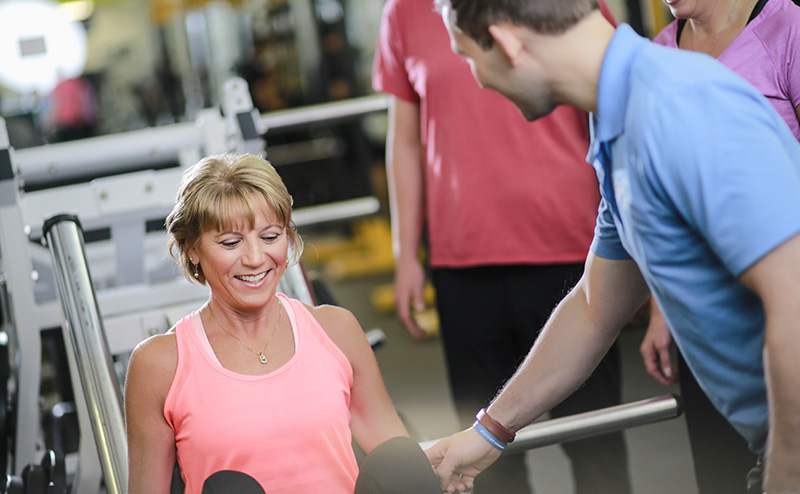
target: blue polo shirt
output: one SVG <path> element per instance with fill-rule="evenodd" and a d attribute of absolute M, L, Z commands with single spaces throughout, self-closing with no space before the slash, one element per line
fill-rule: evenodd
<path fill-rule="evenodd" d="M 662 310 L 678 346 L 707 396 L 748 441 L 753 452 L 763 452 L 768 430 L 768 407 L 762 355 L 765 319 L 761 301 L 738 280 L 740 275 L 762 257 L 800 231 L 800 145 L 766 99 L 742 79 L 709 56 L 656 46 L 621 24 L 613 38 L 604 59 L 599 80 L 597 114 L 591 118 L 592 142 L 587 160 L 594 165 L 600 183 L 602 198 L 591 252 L 601 257 L 613 259 L 633 258 Z"/>

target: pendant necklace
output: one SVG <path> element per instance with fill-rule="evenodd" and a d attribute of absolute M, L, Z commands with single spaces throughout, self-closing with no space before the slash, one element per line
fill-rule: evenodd
<path fill-rule="evenodd" d="M 269 338 L 261 350 L 262 351 L 256 351 L 251 348 L 235 335 L 227 331 L 217 320 L 212 309 L 209 305 L 209 312 L 216 325 L 225 332 L 225 333 L 239 341 L 245 348 L 259 357 L 261 364 L 266 365 L 268 360 L 264 352 L 277 330 L 282 314 L 282 304 L 280 300 L 276 298 L 280 307 L 278 317 L 274 328 Z"/>

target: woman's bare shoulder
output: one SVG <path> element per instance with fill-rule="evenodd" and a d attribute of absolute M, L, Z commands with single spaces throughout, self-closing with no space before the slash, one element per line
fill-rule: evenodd
<path fill-rule="evenodd" d="M 327 305 L 311 306 L 307 304 L 304 304 L 305 306 L 320 323 L 324 328 L 327 323 L 338 324 L 358 324 L 354 315 L 348 309 L 333 305 Z"/>
<path fill-rule="evenodd" d="M 139 378 L 149 381 L 152 385 L 160 389 L 168 389 L 174 377 L 177 366 L 178 359 L 177 338 L 173 330 L 167 333 L 152 336 L 139 343 L 134 349 L 131 355 L 128 371 L 128 380 Z"/>
<path fill-rule="evenodd" d="M 343 345 L 349 345 L 354 339 L 358 340 L 364 337 L 363 331 L 360 324 L 355 316 L 352 312 L 345 308 L 333 305 L 323 305 L 312 307 L 306 306 L 328 335 L 341 349 Z"/>
<path fill-rule="evenodd" d="M 331 305 L 323 305 L 315 307 L 307 306 L 320 325 L 330 338 L 345 354 L 352 363 L 363 356 L 370 348 L 360 324 L 352 312 L 342 307 Z"/>

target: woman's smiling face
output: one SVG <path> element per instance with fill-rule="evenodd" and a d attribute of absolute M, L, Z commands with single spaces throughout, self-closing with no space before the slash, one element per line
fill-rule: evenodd
<path fill-rule="evenodd" d="M 199 263 L 214 298 L 238 312 L 251 312 L 263 308 L 276 292 L 277 285 L 286 268 L 289 242 L 285 227 L 278 219 L 264 199 L 254 199 L 253 223 L 243 204 L 238 207 L 240 213 L 234 215 L 231 222 L 220 229 L 211 229 L 204 232 L 189 254 Z"/>

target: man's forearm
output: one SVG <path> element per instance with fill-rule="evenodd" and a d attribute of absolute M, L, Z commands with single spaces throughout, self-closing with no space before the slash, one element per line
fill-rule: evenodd
<path fill-rule="evenodd" d="M 582 385 L 612 345 L 620 329 L 640 306 L 649 294 L 636 265 L 631 261 L 611 261 L 590 255 L 587 260 L 586 271 L 578 284 L 556 308 L 526 359 L 489 408 L 490 415 L 502 424 L 515 431 L 525 426 L 560 402 Z"/>
<path fill-rule="evenodd" d="M 764 351 L 764 363 L 769 405 L 769 421 L 770 425 L 765 488 L 767 493 L 800 493 L 800 393 L 800 319 L 800 234 L 796 234 L 763 257 L 741 275 L 741 281 L 760 297 L 765 314 Z"/>
<path fill-rule="evenodd" d="M 770 404 L 770 435 L 767 456 L 767 471 L 765 493 L 800 493 L 800 392 L 800 322 L 800 313 L 794 318 L 786 318 L 782 321 L 768 321 L 767 326 L 764 357 Z M 781 329 L 775 325 L 785 325 Z"/>
<path fill-rule="evenodd" d="M 617 332 L 607 330 L 603 333 L 592 325 L 591 320 L 586 317 L 584 307 L 585 300 L 581 293 L 573 292 L 562 301 L 554 312 L 526 359 L 489 408 L 490 415 L 510 429 L 516 431 L 527 425 L 565 399 L 585 381 L 606 353 L 616 337 Z"/>

